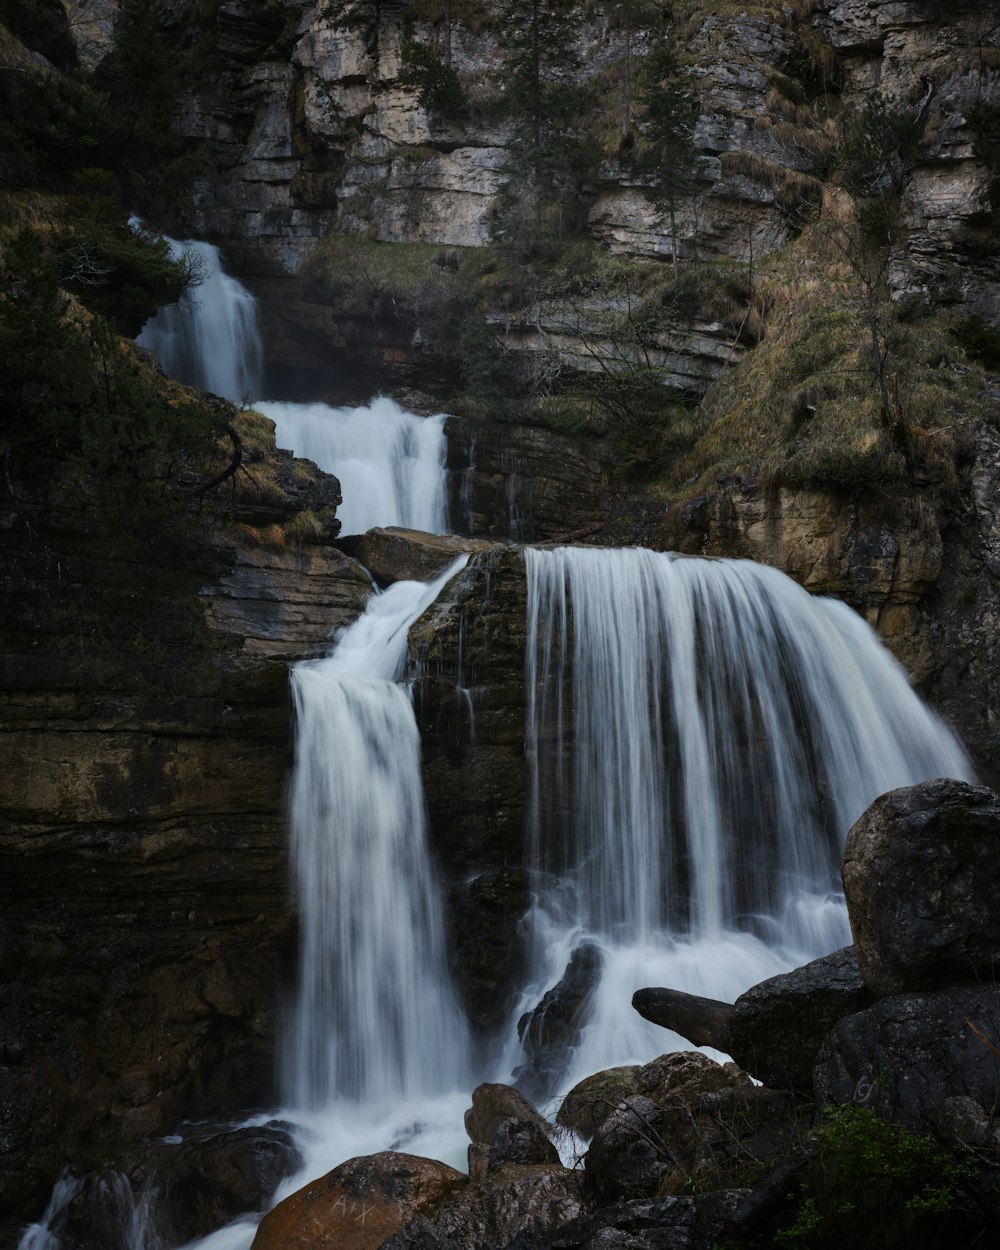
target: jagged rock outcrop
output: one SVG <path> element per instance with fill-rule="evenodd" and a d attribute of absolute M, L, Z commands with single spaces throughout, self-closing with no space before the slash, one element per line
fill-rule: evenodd
<path fill-rule="evenodd" d="M 524 1061 L 514 1073 L 518 1087 L 535 1099 L 545 1099 L 557 1088 L 572 1060 L 573 1053 L 579 1043 L 601 975 L 604 959 L 600 946 L 593 942 L 583 942 L 574 950 L 560 981 L 549 990 L 535 1007 L 524 1013 L 517 1025 Z"/>
<path fill-rule="evenodd" d="M 461 555 L 491 549 L 496 545 L 485 540 L 463 538 L 455 535 L 434 535 L 395 527 L 373 528 L 351 544 L 352 556 L 357 559 L 379 584 L 388 585 L 400 580 L 428 581 L 442 572 Z"/>

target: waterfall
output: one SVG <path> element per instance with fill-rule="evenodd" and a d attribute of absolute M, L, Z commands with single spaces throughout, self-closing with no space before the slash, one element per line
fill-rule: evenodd
<path fill-rule="evenodd" d="M 275 421 L 279 445 L 293 448 L 296 454 L 312 460 L 321 468 L 339 476 L 344 500 L 338 511 L 344 534 L 359 534 L 374 526 L 400 526 L 440 534 L 447 529 L 445 477 L 446 442 L 444 432 L 445 415 L 423 418 L 406 411 L 388 397 L 378 397 L 369 407 L 333 408 L 321 403 L 268 402 L 256 404 L 257 409 Z"/>
<path fill-rule="evenodd" d="M 542 902 L 536 915 L 538 979 L 557 978 L 573 945 L 586 933 L 605 948 L 606 970 L 595 1008 L 602 1020 L 584 1041 L 575 1072 L 669 1047 L 669 1035 L 655 1029 L 644 1043 L 627 998 L 642 984 L 661 984 L 729 1000 L 753 982 L 851 941 L 839 881 L 840 853 L 847 829 L 875 797 L 888 790 L 940 775 L 971 778 L 970 763 L 953 735 L 911 690 L 903 671 L 860 617 L 840 602 L 813 598 L 778 570 L 744 561 L 687 559 L 643 550 L 562 549 L 525 551 L 528 585 L 528 755 L 532 765 L 527 839 L 529 862 L 538 869 Z"/>
<path fill-rule="evenodd" d="M 401 582 L 373 598 L 365 614 L 345 632 L 328 659 L 298 664 L 292 672 L 298 746 L 291 794 L 292 849 L 300 910 L 300 964 L 295 1014 L 284 1057 L 286 1086 L 292 1106 L 316 1111 L 340 1096 L 373 1110 L 447 1090 L 467 1079 L 467 1032 L 451 990 L 437 888 L 428 853 L 420 769 L 420 742 L 408 689 L 396 682 L 404 665 L 408 627 L 436 597 L 447 580 L 466 562 L 464 556 L 433 583 Z"/>
<path fill-rule="evenodd" d="M 244 286 L 223 271 L 218 250 L 210 244 L 198 241 L 178 241 L 167 238 L 172 258 L 189 262 L 199 282 L 176 304 L 163 307 L 144 326 L 136 341 L 153 353 L 169 376 L 182 383 L 199 387 L 236 402 L 259 394 L 264 350 L 258 326 L 256 300 Z"/>

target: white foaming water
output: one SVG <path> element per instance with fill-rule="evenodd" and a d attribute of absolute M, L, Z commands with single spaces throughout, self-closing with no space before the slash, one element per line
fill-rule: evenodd
<path fill-rule="evenodd" d="M 911 690 L 903 671 L 860 618 L 841 603 L 811 597 L 782 573 L 744 561 L 686 559 L 644 550 L 561 549 L 525 551 L 528 581 L 528 754 L 533 763 L 528 836 L 529 861 L 539 869 L 539 901 L 535 911 L 535 1000 L 559 978 L 577 941 L 596 940 L 604 952 L 604 971 L 567 1084 L 610 1063 L 647 1060 L 675 1045 L 671 1034 L 638 1020 L 629 1003 L 634 989 L 657 984 L 729 1001 L 752 984 L 845 944 L 851 940 L 839 882 L 839 859 L 846 831 L 874 798 L 888 790 L 940 775 L 972 778 L 970 763 L 954 736 Z"/>
<path fill-rule="evenodd" d="M 444 416 L 420 417 L 406 411 L 388 397 L 378 397 L 367 407 L 333 408 L 321 403 L 262 402 L 255 407 L 276 422 L 278 443 L 339 477 L 344 500 L 338 511 L 344 534 L 359 534 L 374 526 L 397 526 L 442 534 L 447 529 Z"/>
<path fill-rule="evenodd" d="M 144 326 L 136 341 L 153 353 L 169 376 L 185 384 L 196 386 L 236 402 L 259 394 L 263 354 L 255 298 L 244 286 L 223 271 L 218 250 L 210 244 L 194 240 L 180 241 L 167 239 L 173 259 L 188 258 L 203 280 L 177 304 L 161 308 Z"/>
<path fill-rule="evenodd" d="M 438 894 L 428 853 L 420 769 L 420 741 L 408 689 L 396 683 L 403 667 L 409 626 L 433 600 L 464 559 L 432 583 L 400 582 L 374 598 L 363 616 L 347 630 L 328 659 L 296 665 L 292 681 L 296 715 L 297 752 L 291 791 L 292 850 L 300 912 L 301 939 L 296 1014 L 283 1060 L 289 1105 L 313 1112 L 338 1096 L 370 1107 L 449 1090 L 468 1076 L 466 1030 L 451 993 Z"/>

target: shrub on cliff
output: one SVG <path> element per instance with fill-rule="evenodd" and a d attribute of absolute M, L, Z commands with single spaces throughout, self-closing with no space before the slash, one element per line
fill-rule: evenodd
<path fill-rule="evenodd" d="M 819 1148 L 793 1200 L 794 1212 L 785 1227 L 775 1232 L 766 1244 L 788 1250 L 838 1250 L 847 1244 L 854 1250 L 909 1250 L 945 1244 L 965 1244 L 965 1214 L 970 1202 L 969 1186 L 974 1172 L 968 1161 L 931 1138 L 883 1120 L 866 1108 L 847 1105 L 828 1110 L 819 1130 Z"/>
<path fill-rule="evenodd" d="M 24 229 L 4 246 L 0 266 L 0 425 L 7 491 L 18 510 L 23 511 L 13 482 L 21 476 L 55 491 L 53 502 L 79 508 L 81 525 L 120 541 L 130 535 L 142 542 L 162 544 L 182 529 L 186 508 L 169 486 L 180 471 L 211 453 L 225 425 L 221 417 L 181 393 L 173 394 L 131 344 L 119 338 L 104 317 L 86 311 L 65 289 L 64 258 L 57 243 Z"/>

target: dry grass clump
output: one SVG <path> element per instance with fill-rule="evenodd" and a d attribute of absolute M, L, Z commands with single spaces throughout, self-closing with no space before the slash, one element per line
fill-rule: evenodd
<path fill-rule="evenodd" d="M 753 293 L 764 325 L 763 342 L 707 393 L 700 410 L 700 434 L 691 452 L 674 466 L 672 481 L 707 483 L 725 475 L 773 483 L 814 485 L 838 489 L 870 488 L 892 497 L 900 485 L 918 483 L 945 497 L 955 488 L 957 468 L 976 423 L 988 417 L 981 372 L 964 364 L 946 319 L 922 309 L 885 303 L 878 310 L 888 346 L 887 369 L 893 411 L 883 414 L 865 312 L 849 266 L 804 255 L 801 241 L 772 263 Z"/>
<path fill-rule="evenodd" d="M 774 196 L 776 202 L 786 211 L 799 215 L 812 210 L 820 201 L 822 193 L 820 181 L 812 175 L 749 152 L 736 150 L 723 153 L 720 159 L 723 174 L 727 176 L 744 176 L 768 188 Z"/>

